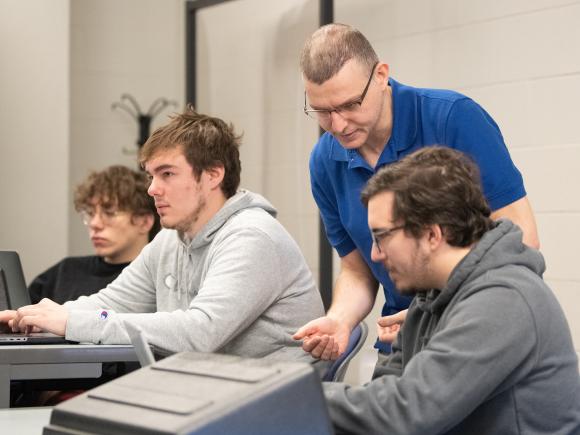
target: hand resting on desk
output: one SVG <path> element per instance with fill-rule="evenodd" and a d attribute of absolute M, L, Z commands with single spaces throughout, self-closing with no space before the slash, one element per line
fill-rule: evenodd
<path fill-rule="evenodd" d="M 66 325 L 68 318 L 68 311 L 61 305 L 56 303 L 46 298 L 41 300 L 38 304 L 30 305 L 22 307 L 17 310 L 6 310 L 0 312 L 0 323 L 7 325 L 15 332 L 39 332 L 41 331 L 50 332 L 54 334 L 64 336 L 66 331 Z"/>

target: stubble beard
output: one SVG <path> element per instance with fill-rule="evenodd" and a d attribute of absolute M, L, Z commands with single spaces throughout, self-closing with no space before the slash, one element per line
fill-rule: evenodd
<path fill-rule="evenodd" d="M 199 219 L 202 212 L 206 207 L 206 201 L 204 197 L 200 197 L 194 210 L 185 218 L 174 226 L 174 229 L 177 230 L 181 237 L 191 232 L 191 230 L 195 224 Z"/>
<path fill-rule="evenodd" d="M 417 249 L 413 256 L 412 264 L 408 271 L 407 275 L 412 278 L 409 283 L 403 287 L 399 287 L 395 284 L 398 291 L 401 295 L 408 296 L 413 296 L 419 292 L 426 291 L 432 289 L 429 283 L 431 280 L 430 278 L 432 273 L 430 265 L 430 257 Z"/>

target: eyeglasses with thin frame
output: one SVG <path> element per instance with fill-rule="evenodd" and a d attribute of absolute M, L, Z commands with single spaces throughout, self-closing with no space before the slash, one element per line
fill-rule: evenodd
<path fill-rule="evenodd" d="M 405 225 L 400 225 L 389 229 L 385 229 L 377 231 L 371 231 L 371 235 L 374 246 L 376 246 L 377 250 L 381 253 L 383 252 L 380 246 L 381 242 L 392 235 L 395 231 L 403 229 Z"/>
<path fill-rule="evenodd" d="M 357 112 L 361 107 L 370 85 L 375 69 L 378 64 L 378 62 L 373 65 L 373 66 L 367 83 L 361 95 L 357 100 L 345 103 L 334 109 L 308 109 L 306 95 L 306 91 L 304 94 L 304 113 L 311 118 L 316 119 L 320 124 L 328 123 L 331 119 L 332 112 L 335 112 L 343 117 L 347 117 Z"/>
<path fill-rule="evenodd" d="M 98 214 L 103 224 L 108 225 L 112 224 L 118 216 L 122 215 L 124 212 L 116 209 L 110 208 L 104 208 L 98 207 L 95 209 L 85 209 L 80 212 L 81 219 L 84 225 L 88 226 L 96 215 Z"/>

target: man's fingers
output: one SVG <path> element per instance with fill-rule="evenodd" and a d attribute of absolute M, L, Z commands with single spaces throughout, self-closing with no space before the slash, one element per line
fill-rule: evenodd
<path fill-rule="evenodd" d="M 8 322 L 16 316 L 16 311 L 12 310 L 3 310 L 5 311 L 0 311 L 0 322 L 6 323 Z"/>
<path fill-rule="evenodd" d="M 314 349 L 317 347 L 320 342 L 321 338 L 321 336 L 317 336 L 313 337 L 307 337 L 303 340 L 303 344 L 302 346 L 303 350 L 309 353 Z"/>
<path fill-rule="evenodd" d="M 343 353 L 340 351 L 339 344 L 335 341 L 332 346 L 328 345 L 324 352 L 322 357 L 321 358 L 321 359 L 326 360 L 335 360 Z"/>
<path fill-rule="evenodd" d="M 18 322 L 18 329 L 19 331 L 23 331 L 28 334 L 28 333 L 32 332 L 33 327 L 37 326 L 40 319 L 39 316 L 35 315 L 28 315 L 20 318 Z"/>
<path fill-rule="evenodd" d="M 338 345 L 331 336 L 329 339 L 320 356 L 320 359 L 324 360 L 328 360 L 332 359 L 333 352 L 336 353 L 338 349 Z"/>
<path fill-rule="evenodd" d="M 341 354 L 338 343 L 332 338 L 334 337 L 326 336 L 318 345 L 311 353 L 313 356 L 322 360 L 335 360 Z"/>
<path fill-rule="evenodd" d="M 392 343 L 396 338 L 401 327 L 400 323 L 392 326 L 381 328 L 383 327 L 379 327 L 377 332 L 378 332 L 379 341 L 388 343 Z"/>
<path fill-rule="evenodd" d="M 324 353 L 331 340 L 333 344 L 333 342 L 332 338 L 327 335 L 326 335 L 319 337 L 319 343 L 314 347 L 310 353 L 314 358 L 327 359 L 329 359 L 324 357 Z"/>
<path fill-rule="evenodd" d="M 331 360 L 335 360 L 343 353 L 339 351 L 339 347 L 337 343 L 334 348 L 332 354 L 330 358 Z"/>
<path fill-rule="evenodd" d="M 310 335 L 312 335 L 318 332 L 318 328 L 314 326 L 307 324 L 299 329 L 293 336 L 292 338 L 295 340 L 300 340 Z"/>
<path fill-rule="evenodd" d="M 379 326 L 384 327 L 388 327 L 394 325 L 400 325 L 404 320 L 397 316 L 387 316 L 383 317 L 380 317 L 377 322 Z"/>

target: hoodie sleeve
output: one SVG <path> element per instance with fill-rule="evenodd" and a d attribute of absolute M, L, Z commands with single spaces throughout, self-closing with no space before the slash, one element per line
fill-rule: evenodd
<path fill-rule="evenodd" d="M 401 376 L 384 375 L 361 387 L 353 387 L 340 383 L 323 385 L 333 423 L 338 433 L 376 433 L 405 434 L 444 433 L 458 424 L 480 405 L 491 395 L 508 389 L 531 369 L 536 359 L 537 326 L 529 308 L 518 293 L 510 289 L 497 287 L 488 289 L 460 302 L 445 322 L 444 328 L 434 334 L 424 348 L 410 360 Z"/>
<path fill-rule="evenodd" d="M 153 289 L 149 288 L 146 280 L 139 277 L 139 272 L 147 274 L 147 268 L 142 260 L 131 266 L 114 283 L 94 297 L 87 298 L 72 306 L 67 327 L 67 339 L 108 344 L 120 344 L 130 342 L 123 324 L 124 319 L 142 328 L 149 343 L 171 351 L 190 351 L 213 352 L 218 350 L 250 325 L 281 295 L 283 284 L 280 271 L 281 254 L 269 235 L 258 228 L 250 227 L 226 231 L 214 239 L 204 266 L 205 276 L 196 295 L 192 300 L 187 310 L 176 310 L 172 312 L 156 312 L 152 303 Z M 75 311 L 79 308 L 84 310 L 103 306 L 112 308 L 103 320 L 102 313 L 94 312 L 87 316 L 87 312 Z M 129 306 L 136 301 L 141 306 L 135 307 Z M 139 294 L 144 298 L 139 301 Z"/>
<path fill-rule="evenodd" d="M 122 272 L 117 278 L 105 288 L 96 293 L 89 296 L 82 296 L 76 300 L 64 304 L 69 313 L 66 328 L 66 338 L 75 341 L 114 344 L 129 344 L 130 340 L 124 329 L 120 331 L 110 331 L 107 340 L 103 341 L 103 327 L 108 324 L 109 317 L 114 317 L 121 313 L 139 312 L 146 313 L 153 313 L 156 309 L 156 299 L 154 283 L 148 263 L 151 244 L 146 246 L 136 259 L 128 266 Z"/>

